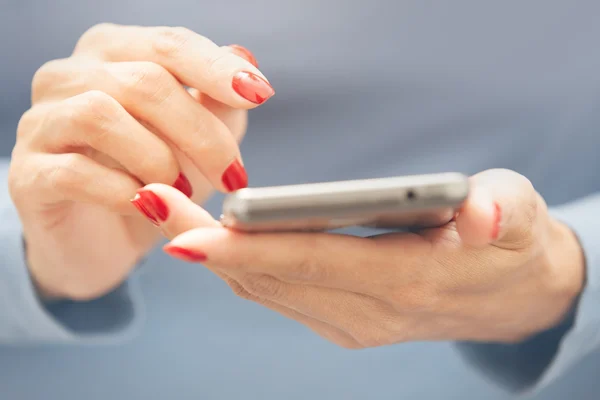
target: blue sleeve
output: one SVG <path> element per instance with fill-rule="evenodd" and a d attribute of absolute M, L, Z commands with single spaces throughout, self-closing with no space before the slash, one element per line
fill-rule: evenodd
<path fill-rule="evenodd" d="M 49 342 L 56 343 L 76 342 L 80 343 L 119 342 L 135 333 L 143 317 L 142 302 L 136 280 L 133 276 L 114 291 L 97 300 L 86 302 L 72 302 L 68 301 L 46 304 L 40 300 L 29 276 L 25 261 L 20 221 L 6 188 L 8 167 L 8 163 L 0 162 L 0 182 L 4 183 L 5 190 L 0 191 L 0 213 L 2 224 L 0 224 L 0 344 L 20 344 Z"/>
<path fill-rule="evenodd" d="M 492 380 L 511 391 L 527 395 L 536 393 L 567 373 L 573 366 L 600 347 L 600 229 L 600 193 L 566 205 L 551 209 L 550 213 L 558 220 L 568 225 L 578 237 L 584 252 L 586 263 L 586 286 L 571 311 L 561 324 L 522 343 L 512 345 L 472 343 L 461 343 L 456 346 L 464 357 Z"/>

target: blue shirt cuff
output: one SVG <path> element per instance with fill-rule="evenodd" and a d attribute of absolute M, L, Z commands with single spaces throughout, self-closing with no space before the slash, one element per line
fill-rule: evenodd
<path fill-rule="evenodd" d="M 31 279 L 26 264 L 22 237 L 17 229 L 20 225 L 15 213 L 4 210 L 3 215 L 4 227 L 0 229 L 1 242 L 0 247 L 0 342 L 7 344 L 48 343 L 117 343 L 130 338 L 140 330 L 144 317 L 144 308 L 138 281 L 134 275 L 116 289 L 100 298 L 86 302 L 64 301 L 53 303 L 46 303 L 41 300 Z"/>

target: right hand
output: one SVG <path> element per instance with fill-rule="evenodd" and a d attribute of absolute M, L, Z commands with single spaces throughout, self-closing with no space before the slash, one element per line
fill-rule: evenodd
<path fill-rule="evenodd" d="M 124 280 L 137 263 L 157 242 L 161 233 L 145 220 L 130 202 L 138 189 L 149 183 L 161 183 L 175 186 L 198 202 L 205 200 L 213 187 L 226 193 L 248 185 L 238 145 L 246 129 L 247 110 L 265 102 L 274 92 L 256 65 L 251 54 L 238 46 L 219 47 L 208 39 L 183 28 L 122 26 L 103 24 L 92 28 L 81 37 L 71 58 L 47 62 L 35 75 L 32 86 L 32 108 L 24 114 L 19 124 L 9 177 L 9 189 L 20 216 L 27 248 L 27 262 L 34 281 L 42 294 L 49 297 L 82 300 L 96 298 L 112 290 Z"/>

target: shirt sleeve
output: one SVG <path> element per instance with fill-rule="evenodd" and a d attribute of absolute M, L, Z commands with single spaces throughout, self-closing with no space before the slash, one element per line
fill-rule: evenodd
<path fill-rule="evenodd" d="M 119 342 L 127 339 L 138 331 L 143 319 L 143 305 L 137 279 L 135 273 L 119 287 L 101 298 L 92 301 L 82 302 L 63 301 L 54 303 L 45 303 L 40 299 L 30 278 L 26 264 L 21 224 L 6 188 L 0 195 L 0 267 L 0 344 L 57 343 L 77 342 L 78 343 Z M 0 165 L 0 180 L 7 188 L 8 162 L 2 161 Z"/>
<path fill-rule="evenodd" d="M 551 215 L 569 226 L 576 234 L 584 252 L 586 264 L 586 283 L 583 291 L 571 311 L 561 324 L 522 343 L 512 345 L 477 343 L 458 343 L 457 347 L 466 360 L 492 380 L 511 391 L 525 395 L 536 393 L 564 375 L 575 365 L 600 347 L 600 229 L 600 192 L 593 195 L 566 205 L 550 209 Z"/>

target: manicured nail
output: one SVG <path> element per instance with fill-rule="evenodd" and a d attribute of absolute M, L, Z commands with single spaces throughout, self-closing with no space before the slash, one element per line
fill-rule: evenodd
<path fill-rule="evenodd" d="M 251 72 L 241 71 L 234 76 L 232 83 L 232 87 L 239 95 L 247 100 L 256 104 L 262 104 L 276 93 L 269 83 L 261 77 Z"/>
<path fill-rule="evenodd" d="M 492 233 L 492 239 L 495 240 L 498 238 L 500 231 L 500 226 L 502 215 L 502 211 L 498 203 L 494 203 L 494 223 Z"/>
<path fill-rule="evenodd" d="M 180 173 L 177 179 L 173 185 L 173 187 L 177 189 L 190 198 L 193 194 L 193 190 L 190 182 L 187 178 L 183 173 Z"/>
<path fill-rule="evenodd" d="M 247 187 L 248 183 L 248 179 L 246 171 L 244 167 L 238 159 L 232 162 L 222 175 L 222 181 L 225 187 L 229 191 L 235 191 Z"/>
<path fill-rule="evenodd" d="M 158 226 L 162 222 L 167 220 L 169 213 L 167 206 L 162 199 L 160 199 L 154 192 L 144 189 L 140 189 L 132 200 L 130 200 L 133 205 L 154 224 Z"/>
<path fill-rule="evenodd" d="M 249 62 L 254 66 L 258 68 L 258 64 L 256 59 L 252 53 L 246 48 L 240 45 L 234 44 L 229 46 L 229 47 L 233 49 L 234 53 L 240 57 L 244 58 L 245 60 Z"/>
<path fill-rule="evenodd" d="M 163 247 L 164 251 L 171 256 L 178 259 L 189 262 L 201 262 L 206 261 L 207 258 L 205 254 L 199 251 L 188 249 L 168 244 Z"/>

